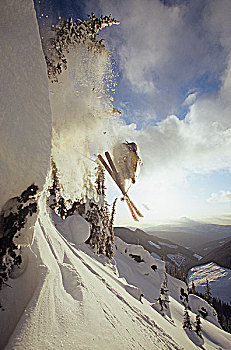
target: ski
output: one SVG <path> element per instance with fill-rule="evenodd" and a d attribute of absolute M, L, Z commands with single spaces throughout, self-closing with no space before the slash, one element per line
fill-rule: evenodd
<path fill-rule="evenodd" d="M 143 216 L 132 201 L 126 193 L 124 188 L 123 187 L 120 179 L 119 174 L 110 155 L 109 152 L 105 152 L 105 155 L 113 172 L 114 173 L 117 180 L 120 184 L 120 185 L 123 189 L 122 193 L 123 193 L 125 197 L 127 197 L 132 207 L 135 211 L 136 213 L 139 217 L 143 217 Z"/>
<path fill-rule="evenodd" d="M 98 158 L 108 172 L 117 185 L 120 189 L 123 194 L 124 194 L 123 191 L 123 190 L 117 180 L 114 174 L 111 169 L 106 162 L 103 157 L 102 157 L 99 153 Z"/>
<path fill-rule="evenodd" d="M 126 195 L 126 193 L 124 187 L 121 182 L 119 174 L 111 157 L 109 153 L 110 152 L 105 152 L 105 155 L 108 161 L 113 173 L 114 174 L 116 178 L 118 183 L 121 185 L 119 186 L 124 196 Z"/>
<path fill-rule="evenodd" d="M 127 194 L 127 196 L 131 205 L 135 211 L 136 213 L 139 217 L 143 217 L 143 216 L 132 201 L 128 196 Z"/>
<path fill-rule="evenodd" d="M 135 213 L 136 212 L 134 212 L 129 199 L 128 196 L 125 196 L 125 199 L 131 213 L 133 218 L 135 221 L 139 221 Z"/>
<path fill-rule="evenodd" d="M 109 163 L 109 166 L 107 163 L 104 159 L 99 153 L 98 158 L 105 168 L 114 181 L 117 185 L 121 191 L 127 204 L 130 211 L 134 220 L 137 221 L 139 221 L 137 217 L 137 214 L 139 217 L 143 217 L 143 216 L 129 197 L 126 192 L 123 185 L 122 184 L 120 179 L 119 174 L 109 153 L 110 152 L 105 152 L 105 155 Z"/>

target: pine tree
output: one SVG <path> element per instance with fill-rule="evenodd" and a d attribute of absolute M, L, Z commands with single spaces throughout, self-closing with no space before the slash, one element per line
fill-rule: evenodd
<path fill-rule="evenodd" d="M 62 195 L 62 190 L 63 188 L 60 182 L 59 173 L 58 169 L 53 159 L 51 159 L 51 165 L 52 169 L 51 176 L 52 185 L 49 189 L 50 195 L 48 203 L 51 209 L 53 209 L 55 213 L 63 219 L 64 219 L 68 216 L 67 214 L 67 210 L 65 201 Z"/>
<path fill-rule="evenodd" d="M 196 316 L 196 326 L 195 331 L 198 335 L 199 336 L 202 338 L 201 327 L 201 323 L 199 310 Z"/>
<path fill-rule="evenodd" d="M 164 275 L 164 279 L 161 285 L 160 291 L 160 295 L 158 299 L 157 299 L 159 303 L 160 307 L 160 311 L 162 312 L 162 315 L 165 315 L 167 311 L 169 306 L 168 303 L 169 303 L 168 296 L 167 291 L 168 293 L 167 282 L 167 274 L 165 271 Z"/>
<path fill-rule="evenodd" d="M 181 299 L 184 306 L 184 307 L 188 309 L 188 289 L 187 287 L 187 292 L 185 292 L 184 288 L 181 287 L 180 292 L 180 299 Z"/>
<path fill-rule="evenodd" d="M 211 290 L 211 289 L 209 285 L 208 279 L 206 279 L 205 294 L 205 299 L 211 306 L 213 301 L 212 297 Z"/>
<path fill-rule="evenodd" d="M 177 273 L 177 269 L 175 261 L 174 264 L 174 271 L 173 275 L 176 279 L 178 275 Z"/>
<path fill-rule="evenodd" d="M 183 324 L 183 328 L 189 328 L 187 329 L 192 330 L 192 326 L 189 313 L 188 314 L 188 310 L 186 306 L 184 312 Z"/>
<path fill-rule="evenodd" d="M 184 266 L 182 266 L 181 271 L 181 280 L 185 282 L 187 284 L 186 272 Z"/>
<path fill-rule="evenodd" d="M 193 281 L 192 284 L 192 294 L 196 294 L 195 285 Z"/>
<path fill-rule="evenodd" d="M 114 238 L 113 223 L 115 214 L 115 210 L 116 200 L 113 204 L 111 217 L 108 208 L 108 204 L 106 200 L 105 189 L 105 171 L 99 162 L 97 167 L 96 176 L 96 181 L 95 181 L 97 192 L 99 197 L 99 201 L 89 200 L 88 208 L 82 216 L 90 223 L 91 227 L 91 231 L 90 236 L 86 243 L 87 243 L 94 249 L 95 249 L 97 254 L 103 254 L 111 259 L 113 256 L 113 246 Z"/>

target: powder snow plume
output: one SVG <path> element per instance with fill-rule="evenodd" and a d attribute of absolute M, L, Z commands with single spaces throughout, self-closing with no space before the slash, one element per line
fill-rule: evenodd
<path fill-rule="evenodd" d="M 108 150 L 112 147 L 112 132 L 113 128 L 112 126 L 116 121 L 116 116 L 113 112 L 112 97 L 111 98 L 112 91 L 115 85 L 115 77 L 112 67 L 108 50 L 104 48 L 100 53 L 96 53 L 85 48 L 84 46 L 79 45 L 71 48 L 65 55 L 68 63 L 67 69 L 63 71 L 59 78 L 58 82 L 54 83 L 50 82 L 50 98 L 53 120 L 53 158 L 60 173 L 60 177 L 63 188 L 63 195 L 65 199 L 78 197 L 81 195 L 90 197 L 94 194 L 88 192 L 94 191 L 91 185 L 95 166 L 94 161 L 98 153 Z"/>

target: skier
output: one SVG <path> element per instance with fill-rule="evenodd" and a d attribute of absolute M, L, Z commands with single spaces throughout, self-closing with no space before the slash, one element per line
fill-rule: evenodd
<path fill-rule="evenodd" d="M 134 184 L 138 168 L 141 162 L 140 158 L 137 154 L 137 146 L 134 142 L 128 143 L 126 140 L 126 143 L 119 143 L 114 147 L 113 154 L 114 162 L 112 159 L 108 151 L 104 153 L 109 164 L 105 161 L 103 157 L 99 153 L 98 158 L 122 192 L 123 196 L 121 200 L 125 200 L 134 219 L 134 220 L 138 221 L 138 217 L 143 217 L 143 216 L 136 207 L 129 197 L 127 193 L 132 183 Z"/>
<path fill-rule="evenodd" d="M 118 144 L 114 147 L 113 154 L 114 162 L 119 174 L 120 178 L 120 180 L 126 190 L 127 190 L 130 184 L 130 182 L 135 183 L 138 170 L 139 167 L 141 163 L 141 159 L 139 157 L 137 153 L 137 146 L 135 142 L 127 142 L 127 141 L 123 143 L 116 143 Z"/>

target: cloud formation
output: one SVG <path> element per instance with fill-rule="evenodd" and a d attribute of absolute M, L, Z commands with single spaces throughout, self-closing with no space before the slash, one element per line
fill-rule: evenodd
<path fill-rule="evenodd" d="M 224 191 L 222 190 L 218 193 L 212 193 L 209 199 L 208 200 L 209 203 L 218 202 L 220 203 L 231 202 L 231 192 L 229 191 Z"/>
<path fill-rule="evenodd" d="M 231 10 L 231 4 L 229 0 L 214 1 L 178 1 L 176 6 L 165 6 L 160 0 L 142 0 L 106 1 L 100 0 L 103 13 L 111 12 L 121 23 L 115 32 L 119 39 L 113 40 L 118 56 L 123 79 L 122 83 L 127 85 L 134 93 L 139 94 L 146 103 L 146 109 L 153 109 L 153 115 L 160 119 L 169 114 L 181 113 L 182 109 L 178 106 L 184 101 L 190 90 L 201 87 L 200 93 L 216 90 L 222 73 L 228 61 L 228 54 L 230 47 L 229 39 L 230 26 L 228 16 Z"/>
<path fill-rule="evenodd" d="M 143 174 L 162 173 L 168 169 L 182 175 L 188 172 L 206 173 L 224 168 L 231 169 L 231 105 L 230 101 L 231 91 L 231 41 L 230 37 L 231 25 L 228 14 L 231 10 L 231 2 L 227 0 L 215 1 L 197 1 L 182 2 L 181 5 L 168 7 L 159 1 L 139 0 L 132 1 L 126 0 L 118 4 L 110 1 L 101 2 L 104 9 L 109 10 L 121 21 L 121 43 L 118 47 L 124 79 L 128 80 L 135 90 L 152 94 L 154 101 L 161 103 L 164 95 L 168 105 L 173 99 L 178 98 L 180 89 L 189 84 L 188 92 L 182 103 L 188 106 L 188 112 L 184 119 L 174 114 L 170 114 L 151 127 L 151 115 L 144 110 L 144 115 L 148 115 L 148 126 L 138 131 L 130 128 L 126 137 L 135 138 L 139 145 L 144 161 Z M 204 94 L 190 85 L 206 72 L 209 77 L 219 77 L 220 84 L 215 91 Z M 225 57 L 226 69 L 220 60 Z M 158 114 L 153 111 L 153 119 L 158 118 Z"/>

